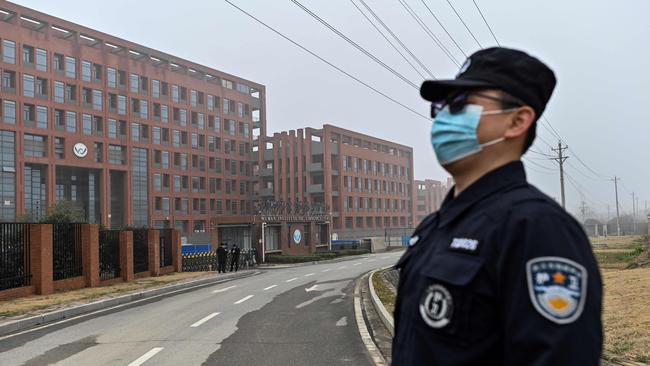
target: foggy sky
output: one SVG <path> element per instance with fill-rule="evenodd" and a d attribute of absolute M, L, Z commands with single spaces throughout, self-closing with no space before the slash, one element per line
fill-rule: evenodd
<path fill-rule="evenodd" d="M 632 191 L 638 193 L 641 211 L 650 196 L 650 169 L 646 168 L 650 133 L 648 110 L 650 77 L 647 44 L 650 34 L 647 17 L 650 12 L 650 2 L 625 0 L 615 2 L 602 0 L 545 1 L 477 0 L 502 46 L 522 49 L 542 59 L 555 71 L 559 84 L 544 114 L 571 149 L 566 170 L 579 189 L 566 180 L 567 208 L 577 216 L 582 197 L 592 210 L 615 213 L 614 185 L 607 177 L 619 176 L 622 181 L 619 191 L 622 212 L 632 212 Z M 429 141 L 430 122 L 398 106 L 351 80 L 248 18 L 223 1 L 215 0 L 156 1 L 26 0 L 17 3 L 266 85 L 268 130 L 272 132 L 329 123 L 411 146 L 415 152 L 415 177 L 445 180 L 447 175 L 437 163 Z M 238 5 L 322 56 L 385 93 L 423 114 L 428 115 L 428 104 L 419 98 L 419 93 L 360 53 L 287 0 L 232 0 Z M 348 0 L 300 0 L 303 4 L 416 84 L 423 80 L 386 42 Z M 458 69 L 404 10 L 398 0 L 365 0 L 438 78 L 452 78 Z M 425 0 L 467 55 L 480 48 L 444 0 Z M 549 195 L 559 200 L 559 174 L 556 164 L 540 155 L 528 153 L 531 160 L 545 168 L 526 163 L 529 180 Z M 471 0 L 451 0 L 483 47 L 496 45 Z M 420 0 L 407 1 L 461 63 L 465 58 L 430 15 Z M 548 142 L 556 146 L 558 139 L 540 125 L 537 133 Z M 550 154 L 548 146 L 538 139 L 534 146 L 537 151 Z M 599 175 L 592 173 L 579 162 L 574 153 Z"/>

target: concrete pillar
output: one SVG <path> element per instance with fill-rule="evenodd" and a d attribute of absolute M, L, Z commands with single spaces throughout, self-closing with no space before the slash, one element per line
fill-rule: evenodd
<path fill-rule="evenodd" d="M 309 230 L 310 234 L 309 241 L 310 241 L 309 252 L 312 253 L 316 252 L 316 245 L 320 243 L 316 243 L 316 239 L 317 237 L 316 233 L 317 227 L 316 223 L 314 221 L 310 221 L 308 225 L 309 225 Z"/>
<path fill-rule="evenodd" d="M 182 247 L 179 230 L 173 229 L 172 232 L 172 265 L 175 272 L 182 272 Z"/>
<path fill-rule="evenodd" d="M 152 276 L 160 276 L 160 246 L 159 231 L 155 229 L 148 229 L 148 251 L 149 269 Z"/>
<path fill-rule="evenodd" d="M 120 257 L 120 261 L 121 275 L 122 279 L 126 282 L 133 280 L 134 274 L 133 247 L 133 231 L 122 231 L 119 233 Z"/>
<path fill-rule="evenodd" d="M 29 226 L 30 236 L 30 269 L 32 277 L 31 282 L 35 289 L 35 294 L 45 295 L 53 293 L 53 224 L 32 224 Z"/>
<path fill-rule="evenodd" d="M 282 221 L 281 225 L 279 242 L 280 246 L 280 248 L 283 252 L 289 249 L 291 245 L 291 240 L 287 240 L 289 236 L 289 229 L 290 229 L 286 221 Z M 284 253 L 282 254 L 286 254 L 288 253 Z"/>
<path fill-rule="evenodd" d="M 96 224 L 82 224 L 81 227 L 82 251 L 83 275 L 85 279 L 85 283 L 86 287 L 94 287 L 98 286 L 100 282 L 99 269 L 99 236 L 98 231 L 100 227 Z"/>

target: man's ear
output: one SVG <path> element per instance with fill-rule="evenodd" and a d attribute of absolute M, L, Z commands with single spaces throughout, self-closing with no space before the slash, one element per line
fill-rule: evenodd
<path fill-rule="evenodd" d="M 525 135 L 528 130 L 534 122 L 536 117 L 536 113 L 531 107 L 527 106 L 522 106 L 515 111 L 512 115 L 508 126 L 506 131 L 504 135 L 505 138 L 516 138 L 520 136 Z"/>

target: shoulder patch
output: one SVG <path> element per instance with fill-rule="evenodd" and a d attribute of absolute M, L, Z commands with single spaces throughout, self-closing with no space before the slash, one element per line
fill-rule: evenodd
<path fill-rule="evenodd" d="M 569 324 L 579 318 L 583 310 L 587 293 L 587 270 L 581 265 L 564 257 L 537 257 L 529 260 L 526 264 L 527 285 L 533 306 L 542 316 L 558 324 Z"/>

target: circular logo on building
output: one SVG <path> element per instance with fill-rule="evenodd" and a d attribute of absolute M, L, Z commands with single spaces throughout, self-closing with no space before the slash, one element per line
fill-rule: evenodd
<path fill-rule="evenodd" d="M 438 329 L 444 327 L 449 324 L 453 314 L 453 303 L 451 294 L 445 287 L 439 284 L 434 284 L 427 288 L 422 298 L 419 309 L 423 319 L 430 327 Z"/>
<path fill-rule="evenodd" d="M 73 147 L 73 152 L 77 157 L 82 158 L 86 156 L 88 152 L 88 150 L 87 146 L 83 143 L 76 143 Z"/>
<path fill-rule="evenodd" d="M 293 239 L 296 244 L 299 244 L 301 242 L 302 236 L 301 231 L 298 229 L 296 229 L 293 234 Z"/>

